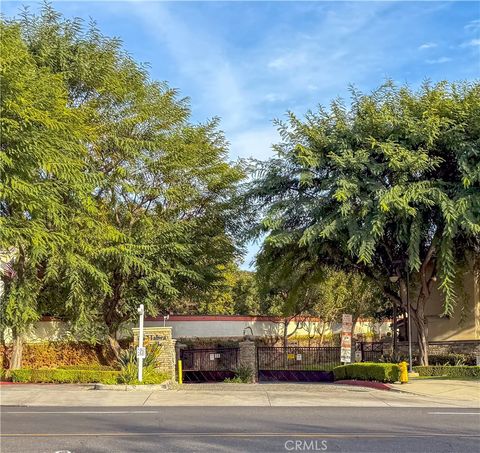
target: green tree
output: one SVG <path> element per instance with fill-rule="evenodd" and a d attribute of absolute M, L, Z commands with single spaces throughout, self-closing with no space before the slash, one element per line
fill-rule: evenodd
<path fill-rule="evenodd" d="M 310 332 L 314 335 L 319 334 L 322 343 L 327 327 L 333 323 L 340 322 L 343 313 L 352 314 L 353 328 L 360 317 L 377 317 L 385 304 L 385 297 L 382 291 L 364 275 L 357 272 L 340 270 L 331 266 L 323 265 L 311 259 L 294 246 L 279 248 L 266 243 L 257 258 L 257 278 L 259 283 L 261 307 L 264 313 L 282 317 L 284 326 L 283 330 L 285 345 L 287 340 L 294 332 L 287 333 L 290 322 L 297 318 L 296 329 L 303 325 L 302 316 L 313 316 L 321 318 L 322 322 L 318 327 L 318 331 Z"/>
<path fill-rule="evenodd" d="M 13 272 L 3 276 L 5 280 L 5 289 L 1 303 L 2 325 L 12 328 L 14 343 L 11 367 L 18 368 L 21 363 L 23 334 L 39 316 L 38 297 L 43 287 L 60 273 L 59 258 L 67 256 L 74 264 L 77 270 L 93 280 L 102 281 L 101 277 L 92 265 L 77 253 L 84 245 L 82 239 L 75 236 L 80 225 L 85 225 L 83 231 L 88 235 L 96 230 L 96 211 L 90 196 L 95 184 L 95 177 L 88 171 L 86 163 L 87 149 L 83 144 L 88 136 L 88 132 L 82 110 L 68 107 L 68 97 L 61 76 L 53 74 L 48 68 L 41 67 L 35 62 L 21 38 L 19 26 L 1 21 L 0 25 L 2 38 L 0 44 L 1 72 L 1 138 L 0 161 L 0 250 L 12 250 Z M 66 287 L 66 297 L 75 300 L 78 287 L 72 280 Z"/>
<path fill-rule="evenodd" d="M 357 321 L 361 318 L 366 318 L 375 319 L 381 316 L 384 306 L 388 301 L 382 291 L 367 277 L 357 272 L 349 272 L 326 268 L 322 281 L 314 288 L 317 295 L 317 302 L 312 308 L 310 313 L 322 319 L 320 330 L 320 343 L 322 343 L 324 337 L 326 325 L 341 322 L 342 314 L 352 314 L 352 331 L 354 332 Z"/>
<path fill-rule="evenodd" d="M 232 201 L 238 181 L 244 176 L 241 168 L 227 163 L 227 146 L 216 119 L 195 126 L 189 123 L 190 112 L 187 100 L 178 98 L 177 92 L 163 83 L 151 81 L 145 68 L 137 63 L 122 49 L 120 41 L 103 36 L 93 23 L 86 29 L 79 20 L 66 20 L 46 3 L 39 16 L 23 13 L 20 22 L 23 38 L 37 64 L 62 78 L 68 92 L 68 107 L 82 112 L 87 121 L 89 131 L 84 162 L 98 178 L 92 193 L 99 220 L 109 233 L 90 239 L 96 247 L 84 251 L 89 261 L 93 261 L 102 279 L 100 284 L 84 284 L 77 293 L 78 304 L 67 315 L 82 313 L 82 320 L 100 317 L 107 328 L 109 341 L 115 354 L 119 353 L 117 333 L 122 324 L 135 318 L 137 305 L 144 302 L 148 314 L 154 315 L 160 310 L 169 310 L 179 306 L 186 296 L 207 291 L 224 278 L 221 268 L 235 258 L 238 251 L 233 239 L 234 219 Z M 62 291 L 57 291 L 58 297 L 49 300 L 53 311 L 66 312 Z M 65 260 L 62 273 L 63 280 L 80 279 Z"/>
<path fill-rule="evenodd" d="M 268 245 L 282 249 L 297 246 L 310 260 L 364 273 L 380 286 L 392 301 L 405 309 L 407 289 L 407 271 L 411 283 L 412 317 L 417 329 L 422 364 L 428 364 L 427 342 L 428 328 L 425 310 L 436 280 L 444 293 L 444 316 L 453 312 L 457 299 L 455 288 L 458 272 L 470 252 L 477 253 L 480 234 L 480 163 L 479 154 L 480 132 L 480 83 L 426 83 L 416 92 L 405 86 L 399 88 L 388 82 L 368 96 L 353 90 L 351 106 L 347 107 L 340 101 L 334 101 L 329 110 L 321 108 L 315 113 L 309 111 L 303 121 L 290 112 L 288 123 L 278 122 L 283 142 L 276 146 L 277 157 L 259 166 L 258 178 L 253 182 L 248 197 L 265 214 L 254 232 L 266 232 Z M 399 286 L 390 283 L 387 277 L 393 273 L 399 276 Z"/>
<path fill-rule="evenodd" d="M 241 315 L 256 315 L 261 314 L 259 302 L 258 290 L 254 272 L 242 270 L 238 270 L 237 272 L 235 284 L 233 290 L 233 299 L 234 313 Z"/>
<path fill-rule="evenodd" d="M 286 246 L 282 248 L 275 247 L 268 241 L 263 246 L 256 258 L 256 278 L 258 289 L 260 307 L 261 313 L 281 317 L 283 344 L 286 348 L 288 341 L 288 337 L 294 334 L 301 325 L 297 322 L 294 331 L 288 332 L 290 323 L 300 316 L 310 314 L 312 309 L 318 302 L 318 294 L 317 290 L 319 282 L 324 278 L 325 269 L 308 259 L 306 255 L 294 245 Z"/>

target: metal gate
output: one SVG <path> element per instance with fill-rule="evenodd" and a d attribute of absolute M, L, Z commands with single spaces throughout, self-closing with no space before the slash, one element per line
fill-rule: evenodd
<path fill-rule="evenodd" d="M 383 351 L 384 343 L 380 342 L 357 342 L 355 346 L 357 351 L 361 351 L 361 362 L 379 362 L 383 355 Z"/>
<path fill-rule="evenodd" d="M 183 382 L 189 383 L 196 382 L 201 382 L 222 381 L 228 378 L 233 378 L 235 375 L 235 370 L 238 365 L 239 348 L 214 348 L 210 349 L 183 349 L 180 354 L 182 362 L 183 374 Z"/>
<path fill-rule="evenodd" d="M 333 368 L 340 365 L 340 347 L 290 347 L 257 347 L 258 381 L 282 381 L 305 382 L 333 381 Z"/>

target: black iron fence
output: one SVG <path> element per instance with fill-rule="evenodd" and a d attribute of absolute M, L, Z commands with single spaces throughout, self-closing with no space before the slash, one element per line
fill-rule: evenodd
<path fill-rule="evenodd" d="M 184 349 L 181 353 L 183 371 L 233 371 L 238 365 L 238 348 L 226 348 L 224 349 L 194 349 L 190 350 Z"/>
<path fill-rule="evenodd" d="M 340 365 L 340 347 L 292 347 L 257 347 L 257 355 L 258 369 L 265 370 L 316 370 L 329 371 L 335 367 Z"/>
<path fill-rule="evenodd" d="M 378 362 L 382 357 L 386 351 L 384 353 L 384 348 L 389 346 L 382 342 L 357 342 L 355 346 L 357 351 L 361 352 L 361 362 Z"/>
<path fill-rule="evenodd" d="M 197 382 L 222 381 L 227 378 L 232 378 L 235 374 L 235 370 L 238 366 L 239 362 L 239 348 L 216 348 L 214 349 L 182 349 L 180 356 L 182 361 L 183 375 L 184 382 Z"/>

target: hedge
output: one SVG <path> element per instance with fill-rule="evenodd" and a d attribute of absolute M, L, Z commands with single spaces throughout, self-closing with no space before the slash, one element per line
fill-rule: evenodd
<path fill-rule="evenodd" d="M 64 370 L 77 370 L 102 371 L 114 371 L 118 370 L 118 366 L 116 369 L 112 366 L 93 364 L 91 365 L 69 365 L 56 367 L 56 368 Z"/>
<path fill-rule="evenodd" d="M 20 369 L 11 371 L 12 382 L 46 383 L 92 383 L 117 384 L 120 373 L 119 371 L 84 370 L 59 369 Z"/>
<path fill-rule="evenodd" d="M 428 356 L 430 366 L 446 365 L 459 366 L 476 366 L 476 358 L 475 354 L 465 354 L 450 353 L 448 354 L 429 354 L 429 358 Z"/>
<path fill-rule="evenodd" d="M 399 380 L 400 374 L 400 368 L 397 364 L 387 363 L 371 363 L 366 362 L 362 363 L 357 363 L 335 367 L 333 370 L 335 380 L 353 379 L 386 382 L 395 382 Z"/>
<path fill-rule="evenodd" d="M 150 372 L 145 372 L 142 384 L 135 379 L 127 382 L 121 371 L 111 370 L 65 369 L 19 369 L 10 371 L 13 382 L 44 383 L 92 383 L 115 384 L 130 384 L 134 385 L 145 384 L 161 384 L 171 377 L 168 373 Z"/>
<path fill-rule="evenodd" d="M 447 365 L 445 366 L 414 366 L 413 369 L 416 372 L 421 376 L 443 376 L 457 378 L 475 378 L 480 379 L 480 366 L 451 366 Z"/>

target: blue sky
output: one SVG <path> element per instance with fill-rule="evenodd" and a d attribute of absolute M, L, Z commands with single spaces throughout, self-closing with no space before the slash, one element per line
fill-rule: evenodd
<path fill-rule="evenodd" d="M 268 158 L 271 154 L 271 144 L 279 140 L 272 122 L 273 118 L 281 118 L 288 109 L 300 114 L 320 103 L 327 104 L 334 96 L 348 97 L 348 84 L 354 84 L 364 92 L 372 89 L 388 77 L 399 83 L 407 83 L 414 87 L 427 78 L 434 80 L 472 80 L 480 77 L 480 2 L 193 2 L 63 1 L 53 2 L 56 8 L 67 16 L 93 17 L 104 33 L 121 38 L 126 49 L 138 60 L 150 64 L 152 78 L 168 81 L 169 85 L 178 88 L 182 96 L 190 96 L 193 118 L 196 122 L 218 115 L 228 140 L 232 159 L 243 157 Z M 32 10 L 39 8 L 37 2 L 2 2 L 2 12 L 8 17 L 14 15 L 22 4 L 29 4 Z M 247 266 L 257 247 L 253 244 L 245 261 Z"/>

